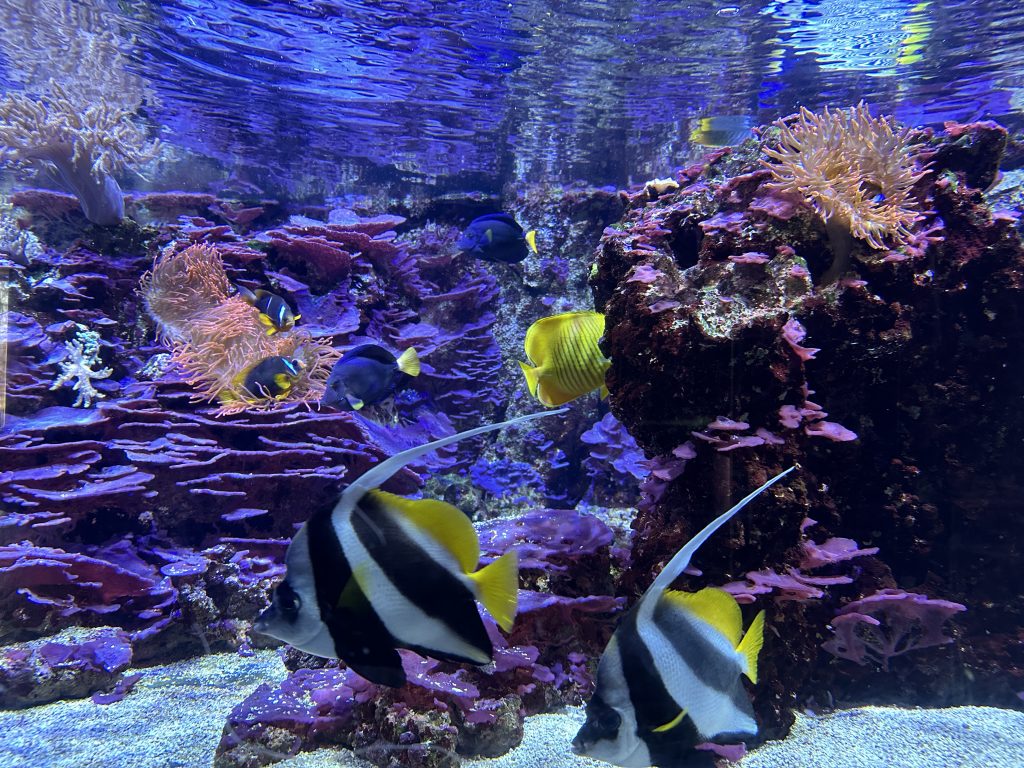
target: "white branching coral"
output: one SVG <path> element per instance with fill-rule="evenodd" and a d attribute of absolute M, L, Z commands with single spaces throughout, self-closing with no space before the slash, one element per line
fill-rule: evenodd
<path fill-rule="evenodd" d="M 907 242 L 912 236 L 911 226 L 921 217 L 911 193 L 913 187 L 923 174 L 916 161 L 916 146 L 907 128 L 897 130 L 889 119 L 872 117 L 866 104 L 862 102 L 855 107 L 815 114 L 802 107 L 799 115 L 779 121 L 780 136 L 778 148 L 765 147 L 763 151 L 773 162 L 763 161 L 774 175 L 773 188 L 802 195 L 828 224 L 836 225 L 877 250 Z"/>
<path fill-rule="evenodd" d="M 28 266 L 39 259 L 43 253 L 43 249 L 38 239 L 31 231 L 21 228 L 15 219 L 7 215 L 0 214 L 0 254 L 6 256 L 15 262 L 24 266 Z"/>
<path fill-rule="evenodd" d="M 41 168 L 52 173 L 79 198 L 87 218 L 97 224 L 115 224 L 123 218 L 123 195 L 112 174 L 154 158 L 159 149 L 158 142 L 150 142 L 138 119 L 138 111 L 148 96 L 143 80 L 129 70 L 121 41 L 110 31 L 98 27 L 104 17 L 100 9 L 90 9 L 90 3 L 71 3 L 60 0 L 27 0 L 17 8 L 0 8 L 4 25 L 0 38 L 6 54 L 16 60 L 23 75 L 25 91 L 9 93 L 0 100 L 0 160 L 21 170 Z M 42 81 L 38 62 L 44 61 L 52 76 Z"/>
<path fill-rule="evenodd" d="M 65 344 L 68 359 L 61 363 L 61 373 L 51 386 L 49 390 L 55 390 L 67 384 L 72 384 L 72 388 L 78 392 L 73 407 L 89 407 L 93 400 L 105 397 L 103 393 L 96 390 L 91 381 L 108 378 L 113 372 L 113 368 L 93 369 L 99 363 L 100 339 L 99 334 L 77 323 L 77 330 L 75 339 Z"/>

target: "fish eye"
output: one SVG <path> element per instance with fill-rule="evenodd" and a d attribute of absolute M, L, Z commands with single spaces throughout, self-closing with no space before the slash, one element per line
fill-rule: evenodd
<path fill-rule="evenodd" d="M 278 587 L 275 593 L 274 601 L 279 611 L 290 621 L 294 621 L 300 611 L 302 602 L 300 597 L 290 585 L 286 582 L 282 582 Z"/>

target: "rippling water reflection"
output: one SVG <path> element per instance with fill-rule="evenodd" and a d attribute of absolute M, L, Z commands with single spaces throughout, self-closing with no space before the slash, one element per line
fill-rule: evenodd
<path fill-rule="evenodd" d="M 862 99 L 913 124 L 992 118 L 1020 127 L 1024 76 L 1024 14 L 1006 0 L 785 0 L 759 1 L 492 0 L 379 2 L 170 0 L 159 2 L 125 1 L 112 6 L 108 20 L 122 35 L 135 34 L 138 71 L 153 83 L 161 102 L 150 113 L 174 143 L 248 171 L 264 185 L 299 193 L 331 188 L 332 179 L 392 171 L 413 178 L 453 177 L 456 184 L 496 188 L 501 180 L 584 179 L 594 183 L 615 183 L 666 172 L 692 152 L 688 140 L 703 118 L 724 116 L 764 123 L 799 106 L 848 105 Z"/>

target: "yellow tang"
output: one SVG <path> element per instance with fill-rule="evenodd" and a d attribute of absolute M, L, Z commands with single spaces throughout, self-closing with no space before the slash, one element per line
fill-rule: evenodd
<path fill-rule="evenodd" d="M 596 389 L 600 389 L 602 398 L 608 394 L 603 380 L 610 363 L 598 348 L 598 341 L 604 333 L 605 319 L 602 314 L 591 311 L 580 311 L 551 316 L 537 321 L 528 329 L 525 341 L 525 350 L 533 366 L 520 362 L 530 393 L 546 406 L 557 406 L 578 398 Z"/>

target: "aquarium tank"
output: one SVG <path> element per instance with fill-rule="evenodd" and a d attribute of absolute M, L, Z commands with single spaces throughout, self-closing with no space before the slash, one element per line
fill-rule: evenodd
<path fill-rule="evenodd" d="M 0 768 L 644 768 L 1022 768 L 1024 752 L 1024 12 L 1003 0 L 0 0 Z"/>

